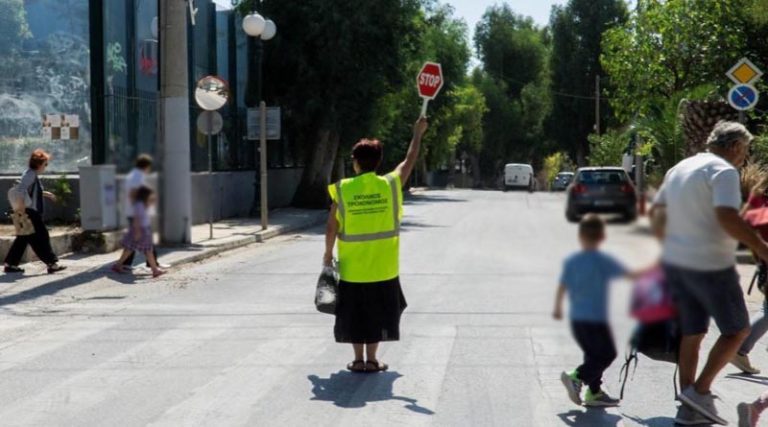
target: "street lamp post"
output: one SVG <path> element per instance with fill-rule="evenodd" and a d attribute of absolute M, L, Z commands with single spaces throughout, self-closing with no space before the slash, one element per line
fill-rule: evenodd
<path fill-rule="evenodd" d="M 260 114 L 260 141 L 255 160 L 259 165 L 259 170 L 255 169 L 254 192 L 254 198 L 251 211 L 253 215 L 260 212 L 262 230 L 268 228 L 268 203 L 267 194 L 268 190 L 267 183 L 268 174 L 267 161 L 266 109 L 266 104 L 263 99 L 262 92 L 262 73 L 263 41 L 271 40 L 276 35 L 277 29 L 274 22 L 261 16 L 257 12 L 252 12 L 243 19 L 243 30 L 249 36 L 255 38 L 254 59 L 249 52 L 249 70 L 253 70 L 251 61 L 255 59 L 258 72 L 257 92 Z M 249 73 L 249 78 L 253 75 Z"/>

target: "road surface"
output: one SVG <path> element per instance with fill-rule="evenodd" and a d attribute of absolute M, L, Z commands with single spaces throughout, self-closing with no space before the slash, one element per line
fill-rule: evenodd
<path fill-rule="evenodd" d="M 314 312 L 312 300 L 323 249 L 322 228 L 232 252 L 203 264 L 184 267 L 157 281 L 132 281 L 105 275 L 85 276 L 78 287 L 17 291 L 12 283 L 0 283 L 0 423 L 4 426 L 394 426 L 671 426 L 674 413 L 673 366 L 642 358 L 620 409 L 589 412 L 570 403 L 559 381 L 559 372 L 576 367 L 581 357 L 565 323 L 549 318 L 562 259 L 577 247 L 575 226 L 564 222 L 562 195 L 468 191 L 431 191 L 407 202 L 402 241 L 402 281 L 409 306 L 402 323 L 402 341 L 382 346 L 381 359 L 391 365 L 391 372 L 374 375 L 354 375 L 343 370 L 352 357 L 350 347 L 332 342 L 332 317 Z M 632 226 L 611 224 L 606 248 L 634 268 L 649 265 L 659 253 L 656 243 Z M 735 405 L 762 392 L 768 377 L 723 377 L 716 384 L 725 416 L 735 422 Z M 621 354 L 632 324 L 626 317 L 628 283 L 616 283 L 612 314 Z M 615 363 L 605 377 L 608 389 L 617 393 L 620 362 Z M 768 369 L 768 357 L 762 344 L 755 351 L 755 363 Z"/>

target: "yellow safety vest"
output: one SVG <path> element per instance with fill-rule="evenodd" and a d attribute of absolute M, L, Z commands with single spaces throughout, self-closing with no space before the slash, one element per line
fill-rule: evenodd
<path fill-rule="evenodd" d="M 337 237 L 338 245 L 339 272 L 341 280 L 358 283 L 369 283 L 395 279 L 399 274 L 399 245 L 400 223 L 402 216 L 402 186 L 400 177 L 394 173 L 380 177 L 371 171 L 353 178 L 345 179 L 329 187 L 330 196 L 337 205 L 336 217 L 340 226 Z"/>

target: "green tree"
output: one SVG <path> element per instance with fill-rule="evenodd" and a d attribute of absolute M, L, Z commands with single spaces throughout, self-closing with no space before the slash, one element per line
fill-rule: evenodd
<path fill-rule="evenodd" d="M 604 34 L 602 64 L 612 81 L 611 103 L 620 118 L 626 119 L 646 112 L 655 98 L 670 99 L 674 94 L 706 84 L 714 83 L 727 84 L 723 75 L 744 52 L 746 43 L 742 14 L 745 4 L 744 0 L 680 0 L 674 1 L 652 0 L 638 0 L 636 8 L 626 25 L 607 30 Z"/>
<path fill-rule="evenodd" d="M 540 79 L 546 60 L 546 48 L 542 39 L 542 32 L 536 27 L 532 18 L 516 14 L 507 4 L 491 7 L 487 10 L 478 24 L 475 33 L 475 46 L 486 73 L 504 83 L 509 97 L 519 97 L 526 85 Z"/>
<path fill-rule="evenodd" d="M 382 0 L 374 2 L 362 2 L 350 0 L 304 0 L 299 2 L 263 1 L 263 13 L 279 23 L 281 30 L 275 39 L 267 45 L 265 63 L 265 97 L 285 107 L 286 134 L 304 153 L 306 167 L 294 199 L 294 205 L 308 207 L 327 207 L 326 186 L 330 180 L 341 142 L 353 141 L 372 130 L 378 100 L 413 78 L 405 75 L 408 57 L 416 50 L 417 25 L 421 4 L 416 0 Z M 255 2 L 249 1 L 239 5 L 241 13 L 252 9 Z"/>
<path fill-rule="evenodd" d="M 490 7 L 476 28 L 475 46 L 482 63 L 482 69 L 473 71 L 472 81 L 485 97 L 488 110 L 483 120 L 484 134 L 482 149 L 473 160 L 473 169 L 481 172 L 483 185 L 494 186 L 504 163 L 509 161 L 534 162 L 546 155 L 547 146 L 543 133 L 543 122 L 551 107 L 548 79 L 546 33 L 535 26 L 531 19 L 517 15 L 506 5 Z"/>
<path fill-rule="evenodd" d="M 626 21 L 628 12 L 623 0 L 570 0 L 567 5 L 554 7 L 550 19 L 550 29 L 552 36 L 552 46 L 550 59 L 551 69 L 551 86 L 554 93 L 552 101 L 552 112 L 548 121 L 548 132 L 561 148 L 565 150 L 581 164 L 585 164 L 589 149 L 587 136 L 594 131 L 595 119 L 594 101 L 596 82 L 596 77 L 600 76 L 604 84 L 608 83 L 600 62 L 602 35 L 607 29 L 621 25 Z M 612 115 L 606 103 L 601 110 L 601 122 L 606 124 Z"/>
<path fill-rule="evenodd" d="M 418 49 L 411 52 L 407 60 L 405 80 L 396 87 L 396 91 L 385 94 L 377 103 L 374 123 L 370 132 L 385 143 L 385 160 L 382 169 L 390 169 L 400 162 L 405 154 L 411 135 L 411 125 L 419 111 L 421 101 L 415 89 L 415 76 L 426 60 L 432 60 L 441 63 L 444 75 L 445 85 L 440 95 L 430 103 L 428 114 L 430 121 L 430 128 L 423 144 L 422 155 L 417 174 L 413 175 L 414 182 L 422 183 L 427 170 L 448 164 L 453 156 L 455 143 L 454 137 L 461 132 L 457 128 L 465 125 L 457 120 L 456 110 L 463 101 L 461 88 L 466 86 L 466 70 L 471 55 L 466 38 L 467 29 L 463 21 L 456 19 L 452 8 L 430 0 L 425 5 L 424 11 L 416 17 L 416 26 L 419 37 Z"/>

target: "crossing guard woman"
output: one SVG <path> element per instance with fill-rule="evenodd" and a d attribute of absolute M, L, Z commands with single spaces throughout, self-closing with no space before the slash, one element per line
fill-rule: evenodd
<path fill-rule="evenodd" d="M 334 332 L 336 342 L 353 344 L 354 360 L 346 366 L 352 372 L 378 372 L 387 370 L 388 366 L 377 359 L 378 346 L 381 341 L 398 341 L 400 317 L 406 306 L 399 279 L 399 238 L 402 215 L 402 183 L 407 181 L 417 161 L 422 138 L 428 127 L 426 118 L 421 117 L 413 126 L 413 135 L 405 160 L 392 172 L 383 176 L 375 174 L 383 158 L 383 147 L 379 141 L 363 139 L 353 147 L 352 156 L 356 177 L 345 179 L 328 187 L 332 203 L 326 231 L 325 265 L 331 265 L 337 239 L 340 280 Z"/>

